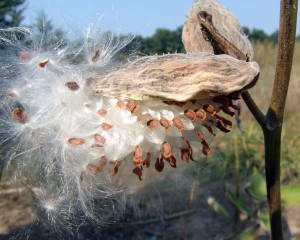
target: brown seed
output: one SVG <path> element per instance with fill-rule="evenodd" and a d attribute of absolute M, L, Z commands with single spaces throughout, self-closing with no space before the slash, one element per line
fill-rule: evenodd
<path fill-rule="evenodd" d="M 24 61 L 29 60 L 31 59 L 31 55 L 30 52 L 29 52 L 25 50 L 22 50 L 18 52 L 18 56 L 19 60 Z"/>
<path fill-rule="evenodd" d="M 113 125 L 107 123 L 103 123 L 99 126 L 101 126 L 102 130 L 106 131 L 114 127 L 113 126 Z"/>
<path fill-rule="evenodd" d="M 85 139 L 83 138 L 70 138 L 69 137 L 68 142 L 72 147 L 76 147 L 84 144 L 85 143 Z"/>
<path fill-rule="evenodd" d="M 155 130 L 158 126 L 160 123 L 160 121 L 156 118 L 154 118 L 150 120 L 147 122 L 147 127 L 152 130 Z"/>
<path fill-rule="evenodd" d="M 190 156 L 189 151 L 188 149 L 181 149 L 181 158 L 184 162 L 188 163 L 189 161 Z"/>
<path fill-rule="evenodd" d="M 172 156 L 172 150 L 170 144 L 166 142 L 163 142 L 162 144 L 163 152 L 163 156 L 164 158 L 168 158 Z"/>
<path fill-rule="evenodd" d="M 190 109 L 188 109 L 184 111 L 184 115 L 192 121 L 195 122 L 195 121 L 197 117 L 196 113 L 192 110 Z"/>
<path fill-rule="evenodd" d="M 176 168 L 176 159 L 172 154 L 169 158 L 165 158 L 169 163 L 171 167 Z"/>
<path fill-rule="evenodd" d="M 94 138 L 96 142 L 100 144 L 104 144 L 106 141 L 106 139 L 102 136 L 101 135 L 96 133 L 95 135 L 94 133 Z"/>
<path fill-rule="evenodd" d="M 226 119 L 222 117 L 220 117 L 220 119 L 222 123 L 225 127 L 226 128 L 232 128 L 232 122 L 231 121 Z"/>
<path fill-rule="evenodd" d="M 94 56 L 92 57 L 92 61 L 95 62 L 97 62 L 100 56 L 100 50 L 96 50 Z"/>
<path fill-rule="evenodd" d="M 130 101 L 126 104 L 126 110 L 130 111 L 131 112 L 134 110 L 135 106 L 134 100 L 133 102 L 132 100 Z"/>
<path fill-rule="evenodd" d="M 204 110 L 212 115 L 215 115 L 216 114 L 216 110 L 214 106 L 210 104 L 207 104 L 203 106 L 203 108 Z"/>
<path fill-rule="evenodd" d="M 141 115 L 137 118 L 137 121 L 142 121 L 140 120 L 146 119 L 152 115 L 150 113 L 146 113 Z"/>
<path fill-rule="evenodd" d="M 107 114 L 107 110 L 103 109 L 100 109 L 96 112 L 101 116 L 105 116 Z"/>
<path fill-rule="evenodd" d="M 120 99 L 119 99 L 117 103 L 117 106 L 120 108 L 122 108 L 124 104 L 124 101 Z"/>
<path fill-rule="evenodd" d="M 142 181 L 142 166 L 136 166 L 133 170 L 132 172 L 138 176 L 140 181 L 141 179 Z"/>
<path fill-rule="evenodd" d="M 25 111 L 21 108 L 17 108 L 19 107 L 15 108 L 11 111 L 11 114 L 12 118 L 19 122 L 23 124 L 25 124 L 27 120 L 27 115 L 26 111 Z"/>
<path fill-rule="evenodd" d="M 139 145 L 138 144 L 135 148 L 134 154 L 135 158 L 142 158 L 143 151 L 141 146 Z"/>
<path fill-rule="evenodd" d="M 210 126 L 206 124 L 202 124 L 208 131 L 210 133 L 214 136 L 216 135 L 213 131 L 211 127 Z"/>
<path fill-rule="evenodd" d="M 176 126 L 179 132 L 180 132 L 184 129 L 184 125 L 182 121 L 179 117 L 174 117 L 173 120 L 172 120 L 175 126 L 175 128 Z"/>
<path fill-rule="evenodd" d="M 230 99 L 229 101 L 228 97 L 224 96 L 217 96 L 213 98 L 213 101 L 217 103 L 222 104 L 222 106 L 224 106 L 228 107 L 230 103 Z"/>
<path fill-rule="evenodd" d="M 147 154 L 146 158 L 143 162 L 143 167 L 144 165 L 147 169 L 150 165 L 151 159 L 151 153 L 149 152 L 147 152 Z"/>
<path fill-rule="evenodd" d="M 120 164 L 121 166 L 122 161 L 120 160 L 116 160 L 114 164 L 114 171 L 113 175 L 115 175 L 118 171 Z"/>
<path fill-rule="evenodd" d="M 105 165 L 100 164 L 102 163 L 93 164 L 95 163 L 90 163 L 87 165 L 87 169 L 94 174 L 95 174 L 102 171 L 104 166 Z"/>
<path fill-rule="evenodd" d="M 196 109 L 195 112 L 197 117 L 202 121 L 204 121 L 206 117 L 206 113 L 204 109 Z"/>
<path fill-rule="evenodd" d="M 227 133 L 231 131 L 229 130 L 224 126 L 220 120 L 215 121 L 217 122 L 210 120 L 211 123 L 216 127 L 223 132 Z"/>
<path fill-rule="evenodd" d="M 132 111 L 130 112 L 135 115 L 135 114 L 139 113 L 138 112 L 141 108 L 141 106 L 140 105 L 136 105 Z"/>
<path fill-rule="evenodd" d="M 164 167 L 164 162 L 162 154 L 160 153 L 158 158 L 157 159 L 155 164 L 155 168 L 158 172 L 162 172 Z"/>
<path fill-rule="evenodd" d="M 189 156 L 192 161 L 194 161 L 193 157 L 192 153 L 193 155 L 193 150 L 189 142 L 186 138 L 182 136 L 182 139 L 185 145 L 188 149 Z"/>
<path fill-rule="evenodd" d="M 171 125 L 169 121 L 165 118 L 162 117 L 160 120 L 160 124 L 164 127 L 166 132 L 168 132 L 170 129 Z"/>
<path fill-rule="evenodd" d="M 231 111 L 229 107 L 225 106 L 221 106 L 220 109 L 225 113 L 231 116 L 234 116 L 235 113 L 232 111 Z"/>
<path fill-rule="evenodd" d="M 202 147 L 203 145 L 202 151 L 204 155 L 210 155 L 211 152 L 208 144 L 204 139 L 202 142 L 201 140 Z"/>
<path fill-rule="evenodd" d="M 138 144 L 135 148 L 133 160 L 134 165 L 142 165 L 143 161 L 142 157 L 143 153 L 142 147 L 139 145 Z"/>
<path fill-rule="evenodd" d="M 49 61 L 49 59 L 47 59 L 39 63 L 39 67 L 44 68 Z"/>
<path fill-rule="evenodd" d="M 74 91 L 78 90 L 80 87 L 77 82 L 73 81 L 69 82 L 68 82 L 64 85 L 67 86 L 70 90 Z"/>
<path fill-rule="evenodd" d="M 199 140 L 205 140 L 205 138 L 204 134 L 200 131 L 195 130 L 197 131 L 196 132 L 197 136 L 201 139 Z"/>

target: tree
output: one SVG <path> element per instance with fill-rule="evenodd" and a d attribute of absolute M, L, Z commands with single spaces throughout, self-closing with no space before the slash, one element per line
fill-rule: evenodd
<path fill-rule="evenodd" d="M 64 31 L 62 29 L 54 27 L 50 20 L 48 20 L 44 11 L 42 11 L 37 17 L 35 23 L 29 27 L 35 32 L 34 37 L 40 39 L 40 49 L 42 49 L 46 51 L 55 48 L 60 48 L 66 45 L 67 43 L 66 35 Z"/>
<path fill-rule="evenodd" d="M 23 19 L 22 14 L 25 9 L 25 8 L 21 6 L 25 3 L 25 0 L 1 0 L 0 3 L 0 28 L 10 27 L 19 26 L 21 22 Z"/>

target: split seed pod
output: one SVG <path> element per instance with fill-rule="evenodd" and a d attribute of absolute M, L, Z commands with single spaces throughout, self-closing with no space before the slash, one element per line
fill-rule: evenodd
<path fill-rule="evenodd" d="M 94 94 L 108 97 L 119 98 L 121 97 L 136 100 L 150 100 L 154 99 L 173 100 L 181 102 L 193 99 L 201 99 L 230 94 L 230 93 L 243 91 L 253 86 L 257 79 L 259 74 L 259 65 L 255 62 L 248 62 L 239 60 L 228 55 L 217 55 L 201 52 L 203 53 L 179 54 L 170 54 L 158 56 L 149 56 L 140 58 L 108 73 L 92 77 L 88 79 L 89 83 Z"/>

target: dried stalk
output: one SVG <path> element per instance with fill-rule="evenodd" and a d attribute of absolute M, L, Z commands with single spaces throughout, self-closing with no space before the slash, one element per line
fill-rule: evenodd
<path fill-rule="evenodd" d="M 246 104 L 253 115 L 262 128 L 264 134 L 265 146 L 265 165 L 267 188 L 267 194 L 269 206 L 269 213 L 271 228 L 271 235 L 273 240 L 277 240 L 283 239 L 280 192 L 280 164 L 281 142 L 281 133 L 285 106 L 291 71 L 294 50 L 296 27 L 298 0 L 281 0 L 279 37 L 277 63 L 274 83 L 270 105 L 266 115 L 263 114 L 252 98 L 248 91 L 241 94 Z M 213 26 L 210 16 L 204 15 L 198 15 L 200 24 L 206 28 L 214 38 L 217 41 L 227 50 L 234 50 L 238 59 L 243 59 L 241 53 L 231 46 L 228 42 Z"/>

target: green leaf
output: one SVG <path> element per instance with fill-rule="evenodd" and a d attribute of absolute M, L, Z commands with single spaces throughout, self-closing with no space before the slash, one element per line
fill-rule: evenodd
<path fill-rule="evenodd" d="M 250 195 L 254 203 L 258 204 L 262 203 L 266 201 L 266 181 L 264 177 L 260 174 L 256 168 L 255 167 L 252 173 L 248 178 L 250 185 L 247 189 L 247 191 Z"/>
<path fill-rule="evenodd" d="M 251 240 L 256 239 L 257 235 L 258 237 L 259 231 L 259 226 L 253 226 L 249 227 L 245 229 L 240 233 L 237 235 L 236 235 L 234 239 L 237 240 Z"/>
<path fill-rule="evenodd" d="M 263 223 L 265 226 L 268 233 L 272 232 L 269 230 L 271 229 L 270 222 L 269 214 L 267 210 L 264 210 L 260 212 L 260 219 Z"/>
<path fill-rule="evenodd" d="M 282 204 L 285 206 L 300 206 L 300 184 L 292 184 L 288 185 L 283 185 L 281 188 L 281 196 Z"/>

